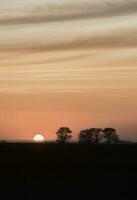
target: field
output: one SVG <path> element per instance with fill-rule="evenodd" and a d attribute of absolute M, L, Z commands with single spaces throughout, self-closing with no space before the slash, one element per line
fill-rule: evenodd
<path fill-rule="evenodd" d="M 104 197 L 109 199 L 121 197 L 119 199 L 132 199 L 132 196 L 137 194 L 137 144 L 132 144 L 128 145 L 124 144 L 120 145 L 95 145 L 73 144 L 60 145 L 54 144 L 10 144 L 6 143 L 4 144 L 0 144 L 0 199 L 23 199 L 44 199 L 55 196 L 65 199 L 80 195 L 84 199 L 89 196 L 94 199 Z"/>

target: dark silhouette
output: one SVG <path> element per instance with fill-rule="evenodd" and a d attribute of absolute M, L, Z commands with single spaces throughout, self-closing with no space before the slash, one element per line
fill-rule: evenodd
<path fill-rule="evenodd" d="M 78 136 L 80 144 L 81 143 L 90 143 L 91 141 L 89 135 L 89 129 L 84 129 L 86 130 L 81 130 Z"/>
<path fill-rule="evenodd" d="M 57 133 L 57 142 L 60 143 L 64 143 L 69 142 L 69 140 L 73 137 L 71 135 L 72 131 L 67 127 L 62 127 L 57 131 L 56 135 Z"/>
<path fill-rule="evenodd" d="M 81 130 L 78 136 L 80 144 L 81 143 L 99 143 L 101 140 L 101 135 L 102 129 L 98 128 L 93 128 L 89 129 Z"/>
<path fill-rule="evenodd" d="M 114 199 L 135 199 L 137 188 L 137 143 L 129 144 L 107 145 L 106 144 L 98 145 L 92 145 L 72 143 L 68 145 L 59 145 L 56 143 L 51 144 L 47 142 L 47 144 L 41 143 L 8 143 L 0 144 L 0 167 L 1 171 L 0 178 L 0 186 L 1 190 L 0 195 L 0 200 L 7 199 L 26 199 L 61 199 L 79 199 L 97 199 L 101 200 Z M 133 197 L 130 195 L 134 194 Z"/>
<path fill-rule="evenodd" d="M 78 136 L 79 142 L 82 143 L 92 144 L 95 143 L 95 144 L 102 143 L 107 143 L 109 144 L 114 143 L 118 143 L 119 141 L 119 136 L 117 134 L 116 130 L 113 128 L 105 128 L 104 130 L 100 128 L 93 128 L 89 129 L 81 130 Z"/>
<path fill-rule="evenodd" d="M 100 128 L 93 128 L 92 132 L 93 130 L 94 140 L 93 142 L 98 144 L 101 140 L 101 134 L 103 130 Z"/>
<path fill-rule="evenodd" d="M 106 128 L 103 130 L 103 134 L 105 135 L 103 135 L 106 140 L 106 143 L 110 144 L 113 143 L 117 143 L 119 140 L 119 136 L 117 134 L 116 129 L 112 128 Z"/>

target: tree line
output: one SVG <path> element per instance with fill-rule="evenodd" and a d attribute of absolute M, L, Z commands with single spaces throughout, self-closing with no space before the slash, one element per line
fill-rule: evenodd
<path fill-rule="evenodd" d="M 81 143 L 93 144 L 106 143 L 108 144 L 117 143 L 119 142 L 119 135 L 117 133 L 116 129 L 112 128 L 107 128 L 103 129 L 99 128 L 89 128 L 91 129 L 87 129 L 81 130 L 79 134 L 78 135 L 78 142 Z M 66 127 L 60 127 L 56 134 L 57 136 L 57 142 L 60 143 L 65 143 L 70 142 L 70 141 L 72 138 L 72 132 L 70 128 Z"/>

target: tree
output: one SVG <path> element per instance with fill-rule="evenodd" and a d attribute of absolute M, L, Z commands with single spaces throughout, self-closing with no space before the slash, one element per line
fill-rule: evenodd
<path fill-rule="evenodd" d="M 100 128 L 93 128 L 92 130 L 94 137 L 93 136 L 94 140 L 95 141 L 93 142 L 98 144 L 101 140 L 101 132 L 104 131 Z"/>
<path fill-rule="evenodd" d="M 112 128 L 106 128 L 103 130 L 104 138 L 106 139 L 106 143 L 110 144 L 113 143 L 117 143 L 119 140 L 119 136 L 117 134 L 116 129 Z"/>
<path fill-rule="evenodd" d="M 90 143 L 91 142 L 89 136 L 88 131 L 89 133 L 89 129 L 84 129 L 86 130 L 81 130 L 78 136 L 80 144 L 81 143 Z"/>
<path fill-rule="evenodd" d="M 97 128 L 93 128 L 89 129 L 81 130 L 78 137 L 79 138 L 79 142 L 82 143 L 99 143 L 99 142 L 101 139 L 101 134 L 100 134 L 102 130 L 103 129 Z"/>
<path fill-rule="evenodd" d="M 69 141 L 72 137 L 71 135 L 72 131 L 67 127 L 62 127 L 57 131 L 56 135 L 57 133 L 57 142 L 61 143 L 65 143 Z"/>

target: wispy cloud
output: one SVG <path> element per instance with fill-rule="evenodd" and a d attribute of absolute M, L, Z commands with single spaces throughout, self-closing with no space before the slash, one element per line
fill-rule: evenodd
<path fill-rule="evenodd" d="M 69 38 L 64 39 L 63 41 L 61 37 L 58 38 L 58 40 L 52 41 L 52 38 L 48 43 L 43 37 L 43 41 L 42 38 L 37 42 L 35 38 L 34 42 L 28 41 L 30 42 L 22 41 L 15 41 L 15 43 L 4 45 L 6 44 L 1 44 L 0 51 L 1 52 L 20 52 L 24 53 L 45 52 L 60 51 L 82 49 L 91 49 L 100 48 L 104 49 L 109 48 L 133 48 L 137 47 L 137 34 L 136 36 L 137 29 L 136 28 L 128 30 L 124 29 L 118 30 L 114 32 L 110 29 L 106 35 L 104 34 L 94 35 L 90 36 L 90 34 L 86 36 L 76 37 L 75 35 Z M 72 56 L 72 60 L 77 59 L 77 58 Z M 56 60 L 60 61 L 59 59 Z M 109 32 L 112 31 L 112 33 Z"/>
<path fill-rule="evenodd" d="M 13 9 L 13 12 L 7 10 L 7 12 L 2 10 L 1 11 L 0 21 L 0 25 L 17 25 L 26 24 L 43 23 L 56 22 L 70 20 L 75 20 L 97 18 L 108 17 L 122 15 L 126 15 L 136 13 L 137 9 L 137 1 L 135 0 L 118 0 L 114 1 L 110 0 L 106 1 L 107 0 L 99 1 L 86 1 L 82 0 L 84 1 L 78 1 L 80 2 L 74 1 L 73 3 L 69 2 L 62 4 L 44 5 L 44 4 L 37 6 L 30 5 L 32 6 L 28 8 L 20 8 L 19 12 Z"/>

